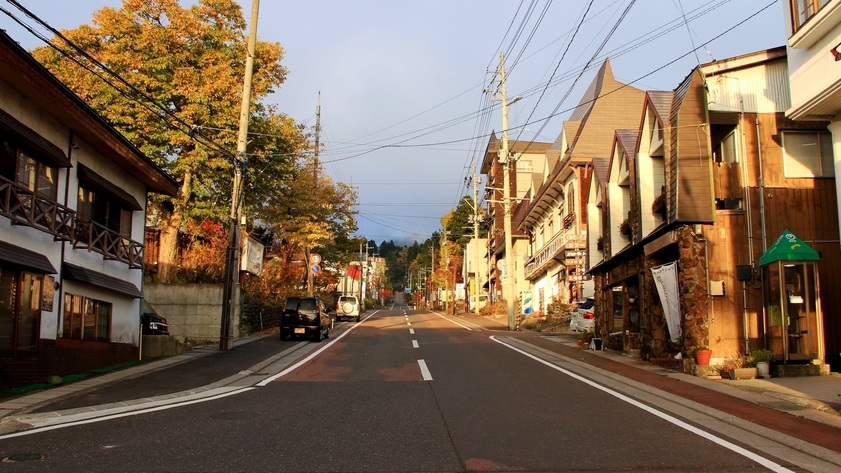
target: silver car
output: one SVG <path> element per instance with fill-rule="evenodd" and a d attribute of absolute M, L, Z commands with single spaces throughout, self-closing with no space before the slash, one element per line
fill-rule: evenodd
<path fill-rule="evenodd" d="M 593 332 L 595 324 L 595 315 L 593 310 L 594 306 L 594 298 L 587 298 L 587 299 L 580 301 L 572 313 L 572 316 L 570 322 L 570 331 L 582 332 L 585 331 Z"/>

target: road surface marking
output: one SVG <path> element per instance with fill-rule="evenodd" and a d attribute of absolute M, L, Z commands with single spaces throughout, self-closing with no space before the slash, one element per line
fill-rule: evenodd
<path fill-rule="evenodd" d="M 414 330 L 413 329 L 409 329 L 410 334 L 415 334 Z"/>
<path fill-rule="evenodd" d="M 615 397 L 652 414 L 666 421 L 715 443 L 762 465 L 777 473 L 794 473 L 793 471 L 741 447 L 678 419 L 668 414 L 664 413 L 600 384 L 558 366 L 520 349 L 496 339 L 494 335 L 490 339 L 547 366 Z"/>
<path fill-rule="evenodd" d="M 413 349 L 414 348 L 419 348 L 419 346 L 417 340 L 412 340 Z"/>
<path fill-rule="evenodd" d="M 432 377 L 430 372 L 424 360 L 419 358 L 418 363 L 420 367 L 422 375 L 424 381 L 432 381 Z"/>
<path fill-rule="evenodd" d="M 470 331 L 472 331 L 472 329 L 448 317 L 443 316 L 435 312 L 431 312 L 434 314 L 443 319 L 453 323 L 462 327 Z"/>
<path fill-rule="evenodd" d="M 290 373 L 309 361 L 313 359 L 320 354 L 347 335 L 355 328 L 376 314 L 379 311 L 376 311 L 355 324 L 345 331 L 340 335 L 305 358 L 282 371 L 254 385 L 262 387 L 275 380 Z"/>
<path fill-rule="evenodd" d="M 407 322 L 407 325 L 410 326 L 411 326 L 411 322 Z"/>

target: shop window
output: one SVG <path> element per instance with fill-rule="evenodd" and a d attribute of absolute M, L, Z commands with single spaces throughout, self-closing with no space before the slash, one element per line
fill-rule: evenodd
<path fill-rule="evenodd" d="M 65 294 L 65 305 L 62 336 L 68 338 L 91 340 L 109 340 L 112 308 L 111 303 L 72 294 Z"/>
<path fill-rule="evenodd" d="M 17 271 L 6 268 L 0 268 L 0 356 L 6 357 L 27 358 L 35 357 L 37 353 L 37 344 L 39 336 L 39 330 L 42 275 Z"/>
<path fill-rule="evenodd" d="M 805 178 L 834 177 L 834 163 L 831 134 L 826 132 L 782 132 L 783 140 L 785 178 Z"/>

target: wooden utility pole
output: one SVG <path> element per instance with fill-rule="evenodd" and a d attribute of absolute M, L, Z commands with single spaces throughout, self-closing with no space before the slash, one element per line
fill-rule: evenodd
<path fill-rule="evenodd" d="M 313 201 L 318 206 L 318 177 L 319 164 L 318 162 L 319 154 L 320 110 L 320 92 L 319 90 L 316 115 L 315 136 L 315 147 L 313 173 L 314 178 L 313 191 Z M 313 269 L 315 264 L 311 259 L 312 253 L 312 248 L 307 248 L 306 254 L 308 274 L 308 296 L 314 296 L 314 279 L 315 273 Z"/>
<path fill-rule="evenodd" d="M 481 280 L 479 270 L 479 218 L 478 195 L 478 185 L 476 173 L 476 162 L 475 155 L 472 159 L 472 166 L 473 202 L 474 245 L 473 252 L 474 288 L 473 294 L 476 298 L 476 310 L 478 314 L 478 305 Z M 469 311 L 470 305 L 469 299 L 467 306 Z"/>
<path fill-rule="evenodd" d="M 512 198 L 510 194 L 510 163 L 515 160 L 511 158 L 508 137 L 508 121 L 507 108 L 509 104 L 507 100 L 504 61 L 504 52 L 500 52 L 500 96 L 502 116 L 502 147 L 500 151 L 499 160 L 503 167 L 504 192 L 503 196 L 505 252 L 504 270 L 505 284 L 507 291 L 506 299 L 509 330 L 519 330 L 519 316 L 515 317 L 515 301 L 517 297 L 515 279 L 515 259 L 513 250 L 511 213 L 512 205 Z M 514 101 L 519 100 L 515 97 Z"/>
<path fill-rule="evenodd" d="M 226 255 L 226 262 L 222 312 L 220 332 L 220 350 L 229 350 L 233 344 L 233 333 L 232 322 L 235 318 L 236 308 L 234 301 L 234 290 L 239 284 L 241 225 L 241 216 L 243 193 L 243 174 L 246 164 L 246 150 L 251 94 L 251 86 L 253 71 L 253 62 L 256 46 L 256 36 L 259 5 L 259 0 L 252 0 L 252 11 L 245 70 L 235 165 L 230 217 L 230 228 L 229 243 Z"/>

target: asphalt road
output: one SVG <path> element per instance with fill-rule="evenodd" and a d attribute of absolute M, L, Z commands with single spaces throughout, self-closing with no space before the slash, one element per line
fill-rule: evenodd
<path fill-rule="evenodd" d="M 473 330 L 430 312 L 406 310 L 405 306 L 378 312 L 303 365 L 261 386 L 235 395 L 178 407 L 0 440 L 0 458 L 15 454 L 38 453 L 40 460 L 2 463 L 2 471 L 202 471 L 388 472 L 505 471 L 618 471 L 641 470 L 706 472 L 785 471 L 785 460 L 756 455 L 737 439 L 722 438 L 690 420 L 659 412 L 658 406 L 541 362 L 520 351 L 502 334 Z"/>

